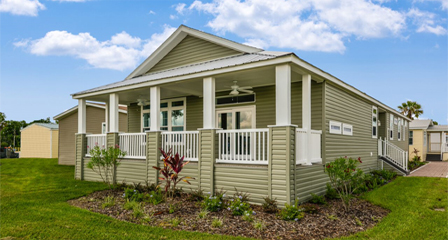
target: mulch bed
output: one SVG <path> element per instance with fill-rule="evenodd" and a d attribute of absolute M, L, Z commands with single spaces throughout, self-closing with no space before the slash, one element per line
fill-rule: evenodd
<path fill-rule="evenodd" d="M 68 201 L 71 205 L 110 216 L 119 220 L 140 224 L 187 231 L 197 231 L 215 234 L 250 237 L 262 239 L 320 239 L 347 236 L 367 229 L 372 227 L 388 214 L 387 210 L 360 199 L 353 199 L 349 212 L 344 212 L 341 200 L 330 200 L 327 205 L 315 205 L 320 209 L 316 214 L 307 213 L 304 218 L 297 222 L 280 220 L 275 214 L 263 212 L 261 206 L 253 205 L 251 209 L 255 210 L 254 221 L 263 221 L 265 228 L 261 230 L 255 229 L 252 222 L 244 221 L 241 216 L 233 216 L 230 211 L 224 210 L 217 212 L 211 212 L 203 219 L 198 218 L 198 214 L 201 210 L 199 202 L 186 201 L 189 194 L 185 193 L 168 203 L 162 203 L 155 206 L 142 201 L 145 214 L 152 216 L 150 219 L 142 217 L 136 219 L 133 215 L 133 210 L 126 210 L 122 208 L 126 200 L 122 197 L 123 191 L 116 191 L 106 190 L 93 193 L 87 196 Z M 114 196 L 116 205 L 106 208 L 102 208 L 105 196 Z M 212 227 L 213 218 L 223 219 L 222 227 Z M 170 215 L 168 211 L 170 204 L 177 204 L 180 208 Z M 173 218 L 179 218 L 181 223 L 175 226 L 170 223 Z"/>

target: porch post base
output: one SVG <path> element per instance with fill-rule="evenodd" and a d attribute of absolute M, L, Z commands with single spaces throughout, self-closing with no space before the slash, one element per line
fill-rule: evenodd
<path fill-rule="evenodd" d="M 201 189 L 205 192 L 210 192 L 213 196 L 215 189 L 214 167 L 217 154 L 216 148 L 217 140 L 216 133 L 216 129 L 200 129 L 199 132 L 199 139 L 198 174 L 199 178 L 198 181 L 199 185 L 199 189 Z"/>
<path fill-rule="evenodd" d="M 155 169 L 152 166 L 159 167 L 159 163 L 161 158 L 160 147 L 161 149 L 161 132 L 159 131 L 149 131 L 147 132 L 146 133 L 146 144 L 147 150 L 146 159 L 147 175 L 147 179 L 148 183 L 153 183 L 157 185 L 158 183 L 159 172 Z"/>
<path fill-rule="evenodd" d="M 76 142 L 75 140 L 76 144 L 75 150 L 76 148 L 75 155 L 75 179 L 79 180 L 83 180 L 84 178 L 84 159 L 87 149 L 87 142 L 86 135 L 85 133 L 75 134 Z"/>
<path fill-rule="evenodd" d="M 107 148 L 114 147 L 117 145 L 119 145 L 119 137 L 117 132 L 109 132 L 111 133 L 107 133 L 107 138 L 106 140 L 107 144 Z M 116 166 L 113 170 L 112 177 L 112 183 L 115 184 L 116 184 L 116 173 L 117 171 Z"/>

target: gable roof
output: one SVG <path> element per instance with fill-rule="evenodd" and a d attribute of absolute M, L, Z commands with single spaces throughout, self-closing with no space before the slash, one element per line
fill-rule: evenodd
<path fill-rule="evenodd" d="M 50 129 L 51 130 L 55 130 L 59 129 L 59 125 L 55 123 L 34 123 L 22 129 L 21 132 L 26 129 L 34 125 L 40 126 L 46 128 Z"/>
<path fill-rule="evenodd" d="M 427 130 L 429 131 L 427 132 L 442 131 L 448 132 L 448 125 L 432 125 L 430 126 L 429 126 Z"/>
<path fill-rule="evenodd" d="M 146 73 L 160 61 L 187 36 L 192 36 L 236 51 L 242 53 L 252 53 L 264 51 L 261 49 L 239 43 L 223 38 L 188 27 L 182 24 L 176 31 L 155 50 L 151 55 L 130 74 L 126 79 L 127 80 L 140 76 Z"/>
<path fill-rule="evenodd" d="M 77 105 L 53 117 L 54 120 L 58 120 L 64 117 L 65 116 L 75 112 L 78 110 L 78 106 Z M 105 104 L 89 102 L 86 102 L 86 106 L 94 107 L 98 108 L 105 109 Z M 127 114 L 127 106 L 121 105 L 119 105 L 119 112 Z"/>
<path fill-rule="evenodd" d="M 415 119 L 409 123 L 409 129 L 429 129 L 427 128 L 431 125 L 433 125 L 433 123 L 431 119 Z"/>

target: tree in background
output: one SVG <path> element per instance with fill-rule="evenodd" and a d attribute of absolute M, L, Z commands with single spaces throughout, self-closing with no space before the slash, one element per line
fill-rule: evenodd
<path fill-rule="evenodd" d="M 50 117 L 48 117 L 45 119 L 35 120 L 27 124 L 30 125 L 34 123 L 52 123 L 50 119 Z"/>
<path fill-rule="evenodd" d="M 438 122 L 437 121 L 433 121 L 433 125 L 438 125 Z"/>
<path fill-rule="evenodd" d="M 4 147 L 9 146 L 16 147 L 20 147 L 20 140 L 21 134 L 20 130 L 28 125 L 25 121 L 15 121 L 11 120 L 9 121 L 5 121 L 5 125 L 1 131 L 0 133 L 1 137 L 1 146 Z"/>
<path fill-rule="evenodd" d="M 408 101 L 404 103 L 403 102 L 401 106 L 398 106 L 398 108 L 401 112 L 404 115 L 413 120 L 414 120 L 414 116 L 417 118 L 421 115 L 423 114 L 422 106 L 416 102 L 414 101 Z"/>
<path fill-rule="evenodd" d="M 0 132 L 6 124 L 6 115 L 2 112 L 0 112 Z"/>

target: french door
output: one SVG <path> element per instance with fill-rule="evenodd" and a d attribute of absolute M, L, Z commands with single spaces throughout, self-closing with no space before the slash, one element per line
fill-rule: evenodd
<path fill-rule="evenodd" d="M 441 150 L 441 134 L 439 133 L 430 133 L 430 152 L 440 152 Z"/>
<path fill-rule="evenodd" d="M 216 110 L 216 127 L 224 130 L 228 130 L 229 134 L 223 135 L 221 140 L 224 146 L 219 154 L 221 158 L 229 158 L 229 156 L 240 159 L 247 159 L 251 152 L 253 151 L 255 142 L 251 140 L 253 134 L 249 132 L 247 133 L 243 130 L 247 129 L 251 129 L 255 128 L 256 118 L 255 120 L 256 115 L 255 106 L 245 106 L 247 107 L 227 108 L 221 108 Z"/>

